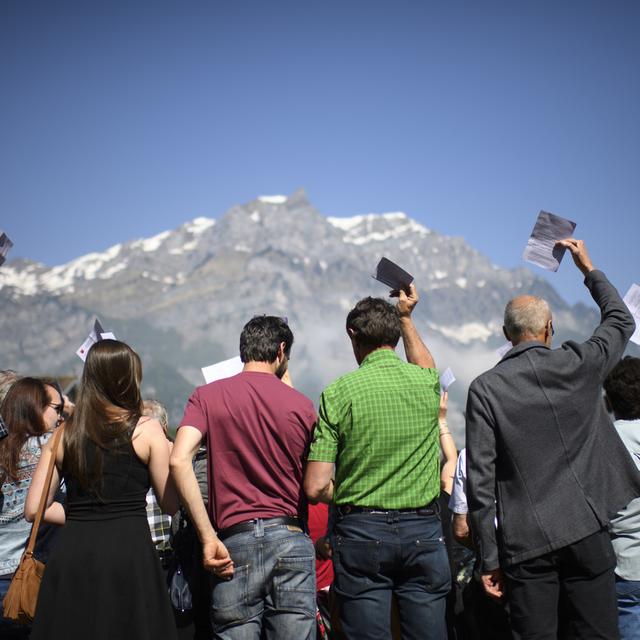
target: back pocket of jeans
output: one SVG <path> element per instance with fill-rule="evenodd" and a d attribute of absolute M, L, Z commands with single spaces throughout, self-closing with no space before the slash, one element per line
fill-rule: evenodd
<path fill-rule="evenodd" d="M 249 571 L 249 565 L 235 566 L 232 580 L 225 580 L 213 577 L 212 602 L 212 620 L 215 626 L 221 626 L 250 617 L 249 608 L 247 602 Z"/>
<path fill-rule="evenodd" d="M 380 542 L 368 540 L 357 540 L 336 536 L 335 543 L 334 556 L 336 572 L 341 566 L 350 574 L 372 575 L 379 573 L 380 559 Z"/>
<path fill-rule="evenodd" d="M 273 578 L 274 596 L 274 604 L 276 609 L 293 609 L 303 611 L 309 616 L 315 615 L 315 596 L 316 592 L 315 573 L 315 558 L 311 556 L 291 556 L 278 559 L 275 566 Z"/>

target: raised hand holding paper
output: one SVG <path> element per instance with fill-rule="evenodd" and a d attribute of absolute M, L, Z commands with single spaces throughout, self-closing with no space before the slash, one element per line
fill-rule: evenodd
<path fill-rule="evenodd" d="M 555 245 L 558 241 L 571 238 L 576 227 L 576 223 L 548 212 L 540 211 L 536 222 L 523 254 L 524 260 L 551 271 L 557 271 L 566 249 Z"/>
<path fill-rule="evenodd" d="M 640 285 L 633 283 L 623 299 L 629 310 L 633 316 L 636 323 L 636 328 L 634 333 L 630 339 L 633 342 L 640 345 Z"/>
<path fill-rule="evenodd" d="M 411 275 L 396 264 L 382 256 L 376 268 L 376 274 L 371 277 L 389 286 L 394 290 L 406 289 L 412 283 L 414 278 Z"/>
<path fill-rule="evenodd" d="M 451 385 L 456 379 L 450 367 L 447 367 L 440 377 L 440 385 L 443 392 L 447 391 Z"/>
<path fill-rule="evenodd" d="M 8 237 L 5 233 L 0 230 L 0 266 L 5 262 L 7 253 L 13 245 L 13 243 Z"/>
<path fill-rule="evenodd" d="M 243 364 L 239 356 L 205 367 L 201 369 L 206 383 L 208 384 L 215 381 L 233 376 L 241 372 L 243 368 Z"/>

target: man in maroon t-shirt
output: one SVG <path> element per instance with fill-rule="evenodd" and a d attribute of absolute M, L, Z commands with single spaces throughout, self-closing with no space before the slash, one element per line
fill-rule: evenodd
<path fill-rule="evenodd" d="M 304 500 L 302 486 L 303 464 L 316 420 L 315 410 L 310 400 L 280 380 L 287 370 L 293 335 L 285 320 L 271 316 L 256 316 L 244 326 L 240 339 L 240 355 L 245 367 L 240 374 L 199 387 L 189 399 L 171 456 L 171 469 L 178 490 L 196 528 L 203 547 L 203 564 L 213 574 L 212 621 L 216 637 L 228 640 L 270 638 L 303 640 L 315 638 L 315 573 L 313 544 L 303 532 L 300 517 Z M 192 467 L 192 460 L 203 438 L 208 449 L 209 509 L 207 514 Z"/>

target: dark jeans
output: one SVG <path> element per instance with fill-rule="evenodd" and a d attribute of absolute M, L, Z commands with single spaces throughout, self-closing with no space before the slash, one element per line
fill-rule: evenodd
<path fill-rule="evenodd" d="M 446 636 L 445 614 L 446 596 L 450 588 L 450 572 L 439 516 L 389 511 L 385 513 L 352 513 L 340 517 L 335 525 L 334 548 L 334 587 L 338 602 L 340 621 L 345 638 L 357 640 L 387 640 L 391 637 L 390 624 L 392 594 L 396 597 L 403 640 L 444 640 Z"/>
<path fill-rule="evenodd" d="M 574 640 L 587 639 L 615 640 L 619 638 L 614 570 L 616 562 L 608 533 L 603 530 L 574 543 L 539 557 L 505 568 L 510 608 L 510 615 L 514 639 L 556 640 L 558 633 L 558 605 L 562 594 L 563 610 L 569 633 Z"/>

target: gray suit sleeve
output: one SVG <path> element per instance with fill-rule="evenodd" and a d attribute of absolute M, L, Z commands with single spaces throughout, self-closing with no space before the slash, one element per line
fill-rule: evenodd
<path fill-rule="evenodd" d="M 601 310 L 601 322 L 592 335 L 582 346 L 588 356 L 600 364 L 599 373 L 603 380 L 621 358 L 628 341 L 635 329 L 635 321 L 615 288 L 601 271 L 595 270 L 587 274 L 585 278 L 585 284 L 589 290 L 594 300 Z"/>
<path fill-rule="evenodd" d="M 475 542 L 480 560 L 481 573 L 486 573 L 500 567 L 495 525 L 496 511 L 496 476 L 495 472 L 496 450 L 495 433 L 491 416 L 476 386 L 473 382 L 469 390 L 466 411 L 467 494 L 470 519 Z"/>

